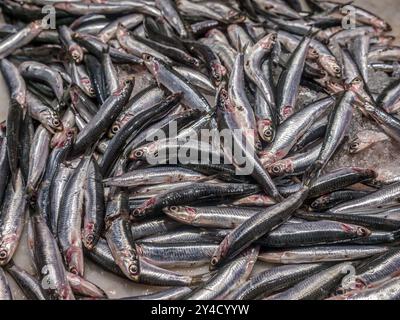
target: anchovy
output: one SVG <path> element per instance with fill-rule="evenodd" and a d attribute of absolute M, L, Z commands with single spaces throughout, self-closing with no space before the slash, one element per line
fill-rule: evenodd
<path fill-rule="evenodd" d="M 227 230 L 199 230 L 195 228 L 189 227 L 187 228 L 179 228 L 174 231 L 167 232 L 159 235 L 156 235 L 140 239 L 139 242 L 141 243 L 168 244 L 175 243 L 173 244 L 184 243 L 184 244 L 191 243 L 216 243 L 222 239 L 229 231 Z"/>
<path fill-rule="evenodd" d="M 74 171 L 75 167 L 60 164 L 60 168 L 58 172 L 56 172 L 54 176 L 54 180 L 53 189 L 50 194 L 50 215 L 48 216 L 44 210 L 43 212 L 43 216 L 47 223 L 51 231 L 55 234 L 57 233 L 58 219 L 60 210 L 61 200 L 64 193 L 65 187 Z M 42 209 L 44 208 L 39 202 L 38 207 Z"/>
<path fill-rule="evenodd" d="M 197 3 L 186 0 L 178 0 L 177 3 L 177 7 L 180 12 L 183 16 L 200 16 L 204 18 L 210 19 L 214 19 L 226 23 L 239 23 L 244 21 L 245 17 L 238 11 L 222 2 L 204 1 Z"/>
<path fill-rule="evenodd" d="M 259 212 L 260 208 L 221 207 L 202 207 L 180 206 L 172 206 L 163 209 L 164 213 L 171 218 L 181 223 L 182 223 L 197 227 L 214 228 L 226 228 L 230 229 L 236 227 L 247 220 L 251 216 Z"/>
<path fill-rule="evenodd" d="M 182 298 L 192 292 L 192 289 L 188 287 L 175 287 L 168 289 L 164 290 L 154 293 L 136 296 L 125 297 L 120 300 L 178 300 Z"/>
<path fill-rule="evenodd" d="M 231 183 L 231 184 L 191 183 L 189 186 L 177 187 L 167 191 L 159 195 L 149 199 L 131 213 L 132 218 L 134 219 L 152 214 L 165 207 L 173 205 L 184 205 L 196 200 L 202 201 L 232 197 L 236 197 L 254 193 L 258 191 L 259 187 L 255 185 L 237 184 Z"/>
<path fill-rule="evenodd" d="M 395 277 L 395 278 L 388 280 L 370 288 L 363 290 L 354 290 L 349 292 L 342 295 L 332 297 L 331 300 L 400 300 L 400 277 Z"/>
<path fill-rule="evenodd" d="M 46 297 L 43 292 L 39 281 L 25 270 L 17 266 L 14 262 L 10 261 L 6 268 L 7 273 L 11 275 L 11 276 L 18 285 L 21 290 L 26 298 L 32 300 L 46 300 Z"/>
<path fill-rule="evenodd" d="M 274 293 L 291 287 L 300 281 L 324 269 L 328 265 L 320 263 L 321 264 L 285 265 L 276 267 L 260 272 L 251 278 L 238 288 L 230 295 L 230 299 L 239 300 L 248 300 L 257 298 L 261 296 L 268 296 Z"/>
<path fill-rule="evenodd" d="M 284 158 L 290 151 L 301 136 L 310 128 L 314 121 L 327 112 L 332 105 L 334 101 L 332 98 L 328 97 L 311 104 L 287 119 L 284 123 L 279 126 L 276 135 L 275 140 L 267 149 L 262 151 L 260 156 L 262 163 L 266 166 Z"/>
<path fill-rule="evenodd" d="M 41 20 L 37 20 L 30 23 L 25 27 L 20 30 L 16 33 L 11 35 L 4 39 L 0 43 L 0 60 L 6 57 L 12 53 L 17 49 L 24 46 L 32 41 L 43 29 L 43 25 Z"/>
<path fill-rule="evenodd" d="M 294 155 L 281 160 L 279 160 L 268 166 L 267 169 L 271 176 L 277 177 L 275 176 L 294 175 L 304 173 L 307 168 L 316 160 L 320 152 L 322 145 L 318 144 L 308 150 L 307 150 L 302 153 L 298 153 Z"/>
<path fill-rule="evenodd" d="M 326 221 L 319 221 L 315 222 L 305 222 L 303 223 L 285 224 L 272 231 L 270 234 L 258 240 L 257 243 L 265 247 L 287 248 L 294 247 L 303 247 L 327 244 L 342 243 L 349 242 L 353 240 L 365 237 L 368 237 L 371 232 L 366 228 L 355 225 Z"/>
<path fill-rule="evenodd" d="M 328 123 L 328 125 L 321 151 L 318 158 L 312 166 L 310 166 L 306 173 L 306 184 L 312 183 L 319 175 L 321 171 L 325 166 L 342 141 L 348 130 L 351 123 L 352 115 L 352 105 L 355 100 L 355 95 L 351 90 L 344 92 L 341 98 L 337 100 L 335 108 L 331 112 Z"/>
<path fill-rule="evenodd" d="M 63 81 L 60 74 L 44 64 L 32 61 L 26 61 L 19 65 L 19 70 L 21 74 L 24 78 L 36 80 L 40 80 L 44 82 L 49 85 L 52 89 L 59 102 L 62 100 L 63 94 Z"/>
<path fill-rule="evenodd" d="M 102 57 L 102 63 L 104 78 L 105 76 L 106 87 L 108 95 L 110 95 L 114 92 L 118 90 L 120 84 L 119 83 L 118 73 L 113 64 L 109 52 L 109 48 L 107 48 L 107 51 L 103 52 Z"/>
<path fill-rule="evenodd" d="M 369 246 L 345 245 L 341 246 L 333 245 L 327 246 L 318 246 L 307 248 L 298 248 L 279 251 L 268 251 L 260 254 L 258 259 L 264 262 L 284 264 L 293 264 L 312 263 L 321 262 L 344 261 L 360 259 L 387 252 L 390 248 L 383 246 Z"/>
<path fill-rule="evenodd" d="M 250 275 L 256 262 L 259 248 L 250 248 L 246 250 L 231 262 L 220 269 L 217 274 L 208 281 L 201 285 L 187 296 L 183 299 L 190 300 L 211 300 L 224 299 L 234 290 L 234 286 L 240 286 Z"/>
<path fill-rule="evenodd" d="M 72 35 L 73 31 L 68 27 L 64 25 L 65 26 L 60 26 L 59 30 L 60 40 L 62 44 L 68 53 L 71 58 L 77 63 L 79 63 L 83 60 L 83 56 L 84 54 L 82 48 L 72 39 Z"/>
<path fill-rule="evenodd" d="M 389 140 L 390 138 L 385 134 L 384 133 L 371 130 L 364 130 L 358 133 L 357 133 L 355 138 L 350 142 L 349 151 L 351 154 L 355 154 L 367 149 L 371 147 L 377 143 Z"/>
<path fill-rule="evenodd" d="M 161 217 L 163 218 L 157 218 L 145 221 L 138 223 L 131 223 L 131 230 L 132 236 L 134 240 L 143 238 L 159 234 L 163 234 L 170 231 L 177 229 L 180 225 L 176 222 L 167 218 Z"/>
<path fill-rule="evenodd" d="M 234 164 L 237 171 L 242 174 L 250 175 L 258 182 L 265 192 L 277 201 L 280 201 L 282 198 L 268 173 L 262 165 L 261 161 L 255 153 L 254 145 L 257 144 L 256 137 L 257 133 L 254 131 L 254 127 L 244 127 L 247 120 L 242 120 L 246 113 L 242 111 L 244 107 L 234 103 L 230 98 L 230 96 L 238 94 L 239 101 L 244 98 L 243 102 L 248 103 L 244 90 L 232 90 L 233 93 L 229 94 L 222 86 L 219 90 L 217 98 L 217 117 L 218 125 L 220 130 L 229 130 L 230 137 L 233 141 L 229 143 L 224 142 L 223 148 L 225 157 L 230 162 Z M 239 77 L 236 89 L 239 89 L 243 84 L 240 85 L 240 77 Z M 240 56 L 238 56 L 237 63 L 240 59 Z M 254 113 L 251 117 L 254 118 Z M 245 163 L 242 162 L 247 159 Z"/>
<path fill-rule="evenodd" d="M 284 70 L 280 76 L 279 81 L 277 87 L 277 103 L 276 103 L 280 118 L 281 122 L 283 122 L 294 113 L 294 109 L 297 101 L 298 89 L 300 81 L 306 58 L 306 54 L 309 48 L 310 43 L 311 39 L 305 36 L 296 49 L 292 54 L 287 64 L 288 68 Z"/>
<path fill-rule="evenodd" d="M 118 114 L 126 104 L 132 91 L 134 83 L 127 79 L 116 91 L 111 94 L 100 108 L 99 111 L 92 119 L 84 129 L 79 132 L 73 147 L 73 155 L 78 155 L 82 153 L 93 143 L 97 142 L 116 118 Z"/>
<path fill-rule="evenodd" d="M 265 60 L 274 47 L 277 37 L 277 33 L 272 33 L 267 35 L 257 42 L 251 50 L 250 54 L 245 56 L 245 68 L 246 74 L 257 86 L 262 94 L 270 109 L 275 110 L 275 98 L 274 94 L 273 89 L 270 83 L 270 79 L 266 76 L 262 67 L 265 62 Z"/>
<path fill-rule="evenodd" d="M 7 264 L 13 256 L 18 246 L 22 233 L 24 227 L 27 214 L 27 202 L 25 196 L 25 186 L 22 179 L 21 171 L 19 169 L 15 182 L 14 189 L 10 186 L 5 198 L 0 219 L 0 265 L 3 266 Z"/>
<path fill-rule="evenodd" d="M 12 63 L 6 59 L 1 59 L 0 64 L 0 69 L 5 79 L 10 91 L 10 96 L 11 100 L 15 100 L 19 105 L 24 106 L 26 105 L 26 86 L 25 82 L 20 73 L 17 67 Z"/>
<path fill-rule="evenodd" d="M 178 94 L 173 94 L 164 99 L 150 109 L 146 109 L 132 117 L 125 125 L 122 130 L 119 130 L 109 143 L 106 150 L 103 155 L 100 164 L 101 171 L 103 175 L 107 174 L 115 161 L 115 156 L 120 154 L 123 147 L 130 143 L 135 138 L 136 138 L 142 128 L 150 123 L 159 119 L 169 113 L 173 109 L 174 109 L 181 100 L 182 96 L 179 92 Z"/>
<path fill-rule="evenodd" d="M 94 298 L 107 298 L 107 296 L 105 292 L 99 287 L 93 283 L 75 274 L 68 272 L 67 273 L 67 278 L 72 290 L 76 294 L 80 296 L 84 296 Z"/>
<path fill-rule="evenodd" d="M 193 85 L 206 94 L 214 94 L 216 90 L 212 82 L 202 73 L 194 70 L 194 69 L 186 67 L 180 66 L 174 66 L 173 69 L 175 71 L 185 78 Z"/>
<path fill-rule="evenodd" d="M 334 213 L 361 213 L 365 211 L 365 209 L 372 208 L 377 208 L 381 207 L 386 204 L 399 200 L 400 196 L 400 183 L 395 183 L 385 187 L 363 197 L 350 201 L 346 202 L 335 207 L 329 210 L 329 212 Z"/>
<path fill-rule="evenodd" d="M 10 287 L 5 273 L 3 269 L 4 268 L 0 268 L 0 300 L 13 300 L 13 297 L 12 292 Z"/>
<path fill-rule="evenodd" d="M 109 23 L 97 33 L 97 36 L 102 42 L 107 43 L 115 37 L 119 26 L 120 25 L 128 29 L 132 29 L 139 25 L 139 24 L 143 22 L 143 20 L 144 16 L 142 14 L 138 14 L 134 13 L 135 14 L 130 14 L 117 19 Z"/>
<path fill-rule="evenodd" d="M 30 224 L 32 239 L 30 245 L 33 252 L 35 264 L 39 274 L 39 280 L 46 298 L 51 299 L 73 300 L 74 296 L 71 288 L 68 282 L 66 272 L 61 255 L 58 248 L 57 244 L 46 223 L 42 216 L 38 213 L 34 213 L 30 219 Z"/>
<path fill-rule="evenodd" d="M 210 112 L 211 108 L 204 96 L 200 94 L 196 88 L 186 82 L 184 78 L 174 71 L 161 61 L 154 57 L 146 53 L 143 57 L 145 64 L 148 69 L 156 79 L 158 83 L 163 85 L 169 90 L 176 93 L 180 91 L 183 95 L 182 102 L 190 108 L 196 109 L 205 112 Z"/>
<path fill-rule="evenodd" d="M 226 236 L 212 256 L 211 263 L 212 270 L 225 261 L 231 259 L 244 249 L 260 238 L 264 235 L 269 233 L 274 228 L 275 228 L 289 219 L 293 212 L 301 206 L 306 198 L 309 190 L 306 187 L 297 193 L 281 202 L 254 215 L 237 227 L 230 233 Z"/>
<path fill-rule="evenodd" d="M 62 123 L 57 114 L 52 108 L 45 104 L 37 97 L 33 94 L 28 91 L 27 92 L 26 98 L 28 114 L 34 119 L 38 121 L 48 130 L 52 133 L 62 130 Z"/>
<path fill-rule="evenodd" d="M 323 299 L 328 296 L 331 291 L 340 281 L 354 266 L 350 263 L 342 263 L 317 273 L 295 285 L 291 288 L 267 298 L 267 300 L 308 300 L 315 299 L 319 300 Z"/>
<path fill-rule="evenodd" d="M 207 264 L 218 245 L 209 243 L 199 244 L 190 243 L 190 244 L 183 243 L 175 244 L 169 244 L 149 243 L 143 242 L 141 244 L 136 243 L 135 248 L 137 253 L 140 258 L 154 265 L 162 267 L 192 267 Z"/>
<path fill-rule="evenodd" d="M 341 191 L 336 191 L 326 195 L 321 196 L 313 201 L 310 206 L 315 211 L 324 211 L 328 210 L 333 207 L 344 202 L 359 198 L 369 193 L 364 191 L 348 190 L 339 190 Z"/>
<path fill-rule="evenodd" d="M 188 169 L 176 167 L 177 168 L 165 167 L 158 167 L 154 168 L 147 168 L 140 170 L 136 170 L 132 172 L 127 173 L 121 176 L 114 177 L 104 180 L 106 185 L 122 187 L 135 187 L 143 185 L 150 185 L 155 184 L 180 182 L 189 181 L 194 181 L 203 180 L 205 176 Z"/>
<path fill-rule="evenodd" d="M 170 64 L 173 62 L 170 58 L 156 50 L 147 44 L 143 43 L 138 37 L 129 35 L 128 31 L 120 26 L 119 26 L 116 33 L 117 38 L 121 46 L 128 52 L 140 58 L 144 54 L 150 54 L 158 59 L 162 60 L 166 63 Z"/>
<path fill-rule="evenodd" d="M 65 187 L 64 193 L 60 204 L 58 217 L 57 236 L 68 271 L 83 276 L 84 271 L 84 266 L 82 244 L 81 228 L 84 206 L 84 191 L 86 187 L 86 181 L 91 155 L 85 155 L 80 162 Z"/>
<path fill-rule="evenodd" d="M 19 165 L 21 159 L 20 158 L 21 154 L 19 153 L 18 146 L 20 139 L 20 129 L 23 118 L 23 111 L 22 106 L 18 104 L 15 100 L 11 100 L 6 122 L 7 126 L 6 133 L 7 145 L 6 143 L 7 155 L 9 164 L 9 168 L 11 172 L 11 176 L 13 185 L 15 188 L 16 183 Z"/>
<path fill-rule="evenodd" d="M 217 86 L 220 84 L 227 72 L 226 68 L 222 64 L 220 59 L 216 53 L 208 46 L 198 42 L 190 41 L 185 41 L 184 44 L 192 54 L 200 58 L 205 62 L 208 72 L 212 78 L 215 86 Z"/>
<path fill-rule="evenodd" d="M 377 99 L 377 104 L 379 107 L 383 109 L 387 112 L 392 114 L 393 113 L 397 112 L 400 108 L 400 80 L 394 82 L 389 86 L 381 93 Z"/>
<path fill-rule="evenodd" d="M 2 207 L 3 201 L 8 183 L 8 182 L 10 175 L 10 170 L 7 149 L 7 139 L 6 134 L 4 130 L 6 129 L 4 124 L 2 122 L 0 125 L 0 174 L 2 178 L 0 182 L 0 207 Z"/>
<path fill-rule="evenodd" d="M 87 49 L 93 55 L 100 59 L 103 51 L 107 49 L 107 45 L 97 38 L 97 37 L 86 34 L 75 32 L 73 39 L 79 44 L 83 47 Z M 110 48 L 110 54 L 112 58 L 115 63 L 126 63 L 141 64 L 142 60 L 135 56 L 124 52 L 114 48 Z"/>
<path fill-rule="evenodd" d="M 102 176 L 96 160 L 92 159 L 90 162 L 87 172 L 85 194 L 84 193 L 85 211 L 83 221 L 82 240 L 85 247 L 90 250 L 95 246 L 100 237 L 103 232 L 104 227 L 105 205 L 104 194 L 104 190 L 102 182 Z"/>
<path fill-rule="evenodd" d="M 32 195 L 37 192 L 37 190 L 45 172 L 46 166 L 48 159 L 50 147 L 50 142 L 51 136 L 48 130 L 42 126 L 39 126 L 35 133 L 32 143 L 29 159 L 29 171 L 27 180 L 26 185 L 27 192 Z"/>

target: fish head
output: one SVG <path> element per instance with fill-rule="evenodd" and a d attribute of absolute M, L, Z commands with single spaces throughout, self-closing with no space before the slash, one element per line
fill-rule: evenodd
<path fill-rule="evenodd" d="M 54 134 L 57 131 L 62 131 L 63 127 L 63 125 L 59 118 L 58 114 L 53 110 L 51 109 L 47 109 L 43 114 L 45 122 L 43 124 L 46 128 L 48 130 L 52 133 Z"/>
<path fill-rule="evenodd" d="M 69 54 L 72 59 L 77 63 L 80 63 L 83 59 L 84 54 L 82 49 L 79 45 L 75 44 L 72 44 L 68 49 Z"/>
<path fill-rule="evenodd" d="M 81 83 L 85 90 L 85 91 L 88 95 L 89 96 L 93 98 L 93 96 L 94 98 L 96 93 L 90 79 L 87 77 L 81 77 L 80 80 Z"/>
<path fill-rule="evenodd" d="M 9 236 L 3 237 L 3 238 L 0 244 L 0 265 L 3 266 L 7 264 L 9 262 L 15 251 L 15 244 L 17 240 L 17 239 L 16 235 L 11 235 Z"/>
<path fill-rule="evenodd" d="M 280 161 L 274 163 L 267 167 L 268 172 L 273 176 L 281 176 L 285 174 L 292 173 L 293 171 L 293 163 L 288 159 Z"/>
<path fill-rule="evenodd" d="M 265 50 L 269 50 L 268 51 L 272 50 L 278 38 L 278 36 L 277 32 L 272 32 L 268 34 L 263 38 L 259 41 L 260 46 Z"/>
<path fill-rule="evenodd" d="M 341 229 L 345 232 L 347 233 L 356 235 L 360 237 L 366 237 L 370 235 L 371 233 L 371 231 L 366 228 L 358 226 L 342 223 L 341 225 Z"/>
<path fill-rule="evenodd" d="M 149 54 L 145 53 L 142 56 L 142 58 L 144 62 L 145 65 L 151 74 L 157 79 L 158 79 L 158 74 L 160 67 L 160 62 L 153 56 Z"/>
<path fill-rule="evenodd" d="M 156 198 L 154 197 L 152 197 L 144 202 L 141 206 L 138 207 L 133 210 L 132 211 L 130 215 L 131 220 L 135 220 L 136 219 L 145 216 L 149 211 L 150 213 L 152 209 L 156 202 Z"/>
<path fill-rule="evenodd" d="M 226 69 L 221 63 L 217 62 L 213 62 L 210 66 L 211 70 L 211 74 L 214 81 L 215 86 L 219 86 L 223 80 L 224 76 L 227 74 L 227 70 Z"/>
<path fill-rule="evenodd" d="M 354 154 L 355 154 L 363 150 L 365 147 L 362 143 L 360 139 L 359 138 L 355 138 L 350 142 L 349 149 L 349 153 Z"/>
<path fill-rule="evenodd" d="M 140 247 L 139 245 L 135 245 L 135 249 L 120 251 L 116 260 L 116 262 L 126 276 L 130 279 L 136 282 L 138 282 L 139 281 L 140 269 L 138 258 L 138 254 L 140 254 Z"/>
<path fill-rule="evenodd" d="M 314 209 L 320 209 L 325 208 L 325 207 L 330 201 L 330 196 L 328 195 L 324 195 L 315 200 L 311 203 L 311 208 Z"/>
<path fill-rule="evenodd" d="M 132 150 L 129 156 L 129 159 L 133 161 L 144 160 L 145 158 L 145 156 L 148 152 L 149 148 L 145 146 L 143 147 L 142 147 Z"/>
<path fill-rule="evenodd" d="M 317 50 L 312 47 L 310 47 L 307 52 L 307 59 L 312 60 L 318 60 L 320 55 L 319 54 Z"/>
<path fill-rule="evenodd" d="M 338 79 L 340 79 L 342 75 L 342 70 L 336 60 L 333 56 L 325 55 L 320 55 L 318 59 L 319 64 L 320 64 L 329 75 Z"/>
<path fill-rule="evenodd" d="M 262 119 L 257 121 L 257 126 L 258 132 L 262 139 L 263 140 L 268 143 L 270 143 L 274 140 L 275 134 L 275 130 L 274 128 L 272 119 Z"/>
<path fill-rule="evenodd" d="M 171 207 L 163 208 L 163 212 L 167 215 L 171 217 L 175 220 L 179 221 L 183 223 L 190 223 L 195 219 L 196 215 L 196 209 L 192 207 L 178 206 L 169 206 Z"/>
<path fill-rule="evenodd" d="M 225 17 L 225 20 L 232 24 L 233 23 L 241 23 L 245 21 L 247 17 L 240 12 L 233 9 L 228 11 Z"/>

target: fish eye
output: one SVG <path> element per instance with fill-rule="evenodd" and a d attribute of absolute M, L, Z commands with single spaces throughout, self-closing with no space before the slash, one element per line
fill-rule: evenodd
<path fill-rule="evenodd" d="M 0 260 L 5 260 L 7 258 L 8 254 L 7 250 L 6 249 L 2 249 L 0 252 Z"/>
<path fill-rule="evenodd" d="M 114 127 L 113 125 L 111 129 L 112 133 L 116 134 L 119 130 L 119 126 L 114 125 Z"/>
<path fill-rule="evenodd" d="M 95 91 L 91 86 L 88 90 L 91 95 L 94 95 L 95 93 Z"/>
<path fill-rule="evenodd" d="M 361 235 L 363 237 L 368 236 L 368 232 L 365 228 L 360 227 L 357 231 L 358 231 L 357 234 Z"/>
<path fill-rule="evenodd" d="M 128 268 L 129 273 L 133 275 L 136 275 L 138 272 L 138 268 L 135 264 L 131 264 Z"/>
<path fill-rule="evenodd" d="M 94 235 L 92 234 L 90 234 L 86 236 L 86 241 L 88 244 L 92 244 L 94 240 Z"/>
<path fill-rule="evenodd" d="M 146 61 L 151 61 L 151 55 L 147 54 L 144 54 L 143 59 Z"/>
<path fill-rule="evenodd" d="M 134 153 L 135 158 L 141 158 L 144 154 L 143 150 L 136 150 Z"/>
<path fill-rule="evenodd" d="M 272 168 L 272 172 L 278 174 L 276 173 L 280 173 L 280 171 L 281 171 L 279 166 L 273 166 Z"/>
<path fill-rule="evenodd" d="M 177 212 L 179 208 L 176 206 L 171 206 L 170 205 L 169 210 L 173 212 Z"/>
<path fill-rule="evenodd" d="M 359 145 L 359 143 L 357 142 L 353 142 L 350 146 L 351 149 L 357 149 Z"/>
<path fill-rule="evenodd" d="M 333 69 L 336 74 L 342 73 L 341 72 L 341 71 L 340 67 L 336 66 L 334 66 Z"/>
<path fill-rule="evenodd" d="M 60 126 L 60 121 L 56 119 L 55 118 L 52 122 L 52 124 L 56 127 Z"/>
<path fill-rule="evenodd" d="M 213 257 L 211 260 L 211 265 L 215 266 L 218 262 L 218 261 L 217 257 Z"/>
<path fill-rule="evenodd" d="M 140 216 L 141 212 L 141 210 L 137 208 L 133 210 L 132 215 L 135 216 Z"/>
<path fill-rule="evenodd" d="M 69 272 L 77 275 L 79 274 L 77 269 L 75 268 L 77 267 L 71 267 L 69 270 Z"/>
<path fill-rule="evenodd" d="M 267 137 L 272 137 L 273 135 L 273 131 L 271 129 L 268 129 L 264 130 L 264 136 Z"/>

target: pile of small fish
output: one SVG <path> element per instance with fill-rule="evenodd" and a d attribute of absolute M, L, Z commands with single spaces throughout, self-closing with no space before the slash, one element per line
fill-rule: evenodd
<path fill-rule="evenodd" d="M 343 149 L 356 116 L 374 125 L 375 130 L 363 131 L 350 144 L 350 154 L 359 153 L 382 141 L 400 144 L 400 86 L 399 73 L 400 47 L 394 46 L 389 25 L 374 14 L 356 6 L 355 27 L 346 28 L 342 20 L 348 17 L 341 4 L 334 1 L 300 0 L 175 0 L 69 0 L 2 0 L 0 4 L 5 22 L 0 25 L 0 69 L 10 92 L 7 121 L 0 125 L 0 299 L 13 299 L 7 278 L 11 276 L 28 299 L 107 299 L 106 293 L 96 284 L 85 279 L 85 261 L 89 259 L 103 269 L 131 282 L 161 287 L 158 292 L 124 299 L 284 299 L 400 299 L 400 208 L 400 174 L 384 182 L 372 168 L 350 167 L 327 170 L 334 154 Z M 13 257 L 24 231 L 28 236 L 28 244 L 37 273 L 33 276 L 15 263 Z M 371 69 L 392 75 L 390 85 L 378 95 L 371 93 L 369 85 Z M 203 130 L 235 132 L 230 143 L 225 139 L 199 139 Z M 202 161 L 182 161 L 188 153 L 202 157 Z M 300 100 L 300 96 L 305 91 L 313 97 L 306 102 Z M 55 10 L 55 18 L 46 12 L 49 5 Z M 149 141 L 162 132 L 164 136 Z M 197 272 L 199 266 L 209 266 Z"/>

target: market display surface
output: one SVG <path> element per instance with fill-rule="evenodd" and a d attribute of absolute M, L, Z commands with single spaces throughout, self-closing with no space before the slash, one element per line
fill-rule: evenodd
<path fill-rule="evenodd" d="M 363 8 L 332 1 L 235 0 L 223 1 L 174 0 L 136 1 L 121 0 L 83 1 L 34 0 L 24 1 L 2 0 L 0 4 L 4 19 L 0 26 L 0 69 L 9 96 L 0 107 L 7 115 L 0 128 L 0 299 L 13 299 L 244 300 L 256 299 L 277 300 L 333 299 L 338 300 L 400 300 L 400 64 L 400 47 L 395 46 L 389 23 Z"/>

